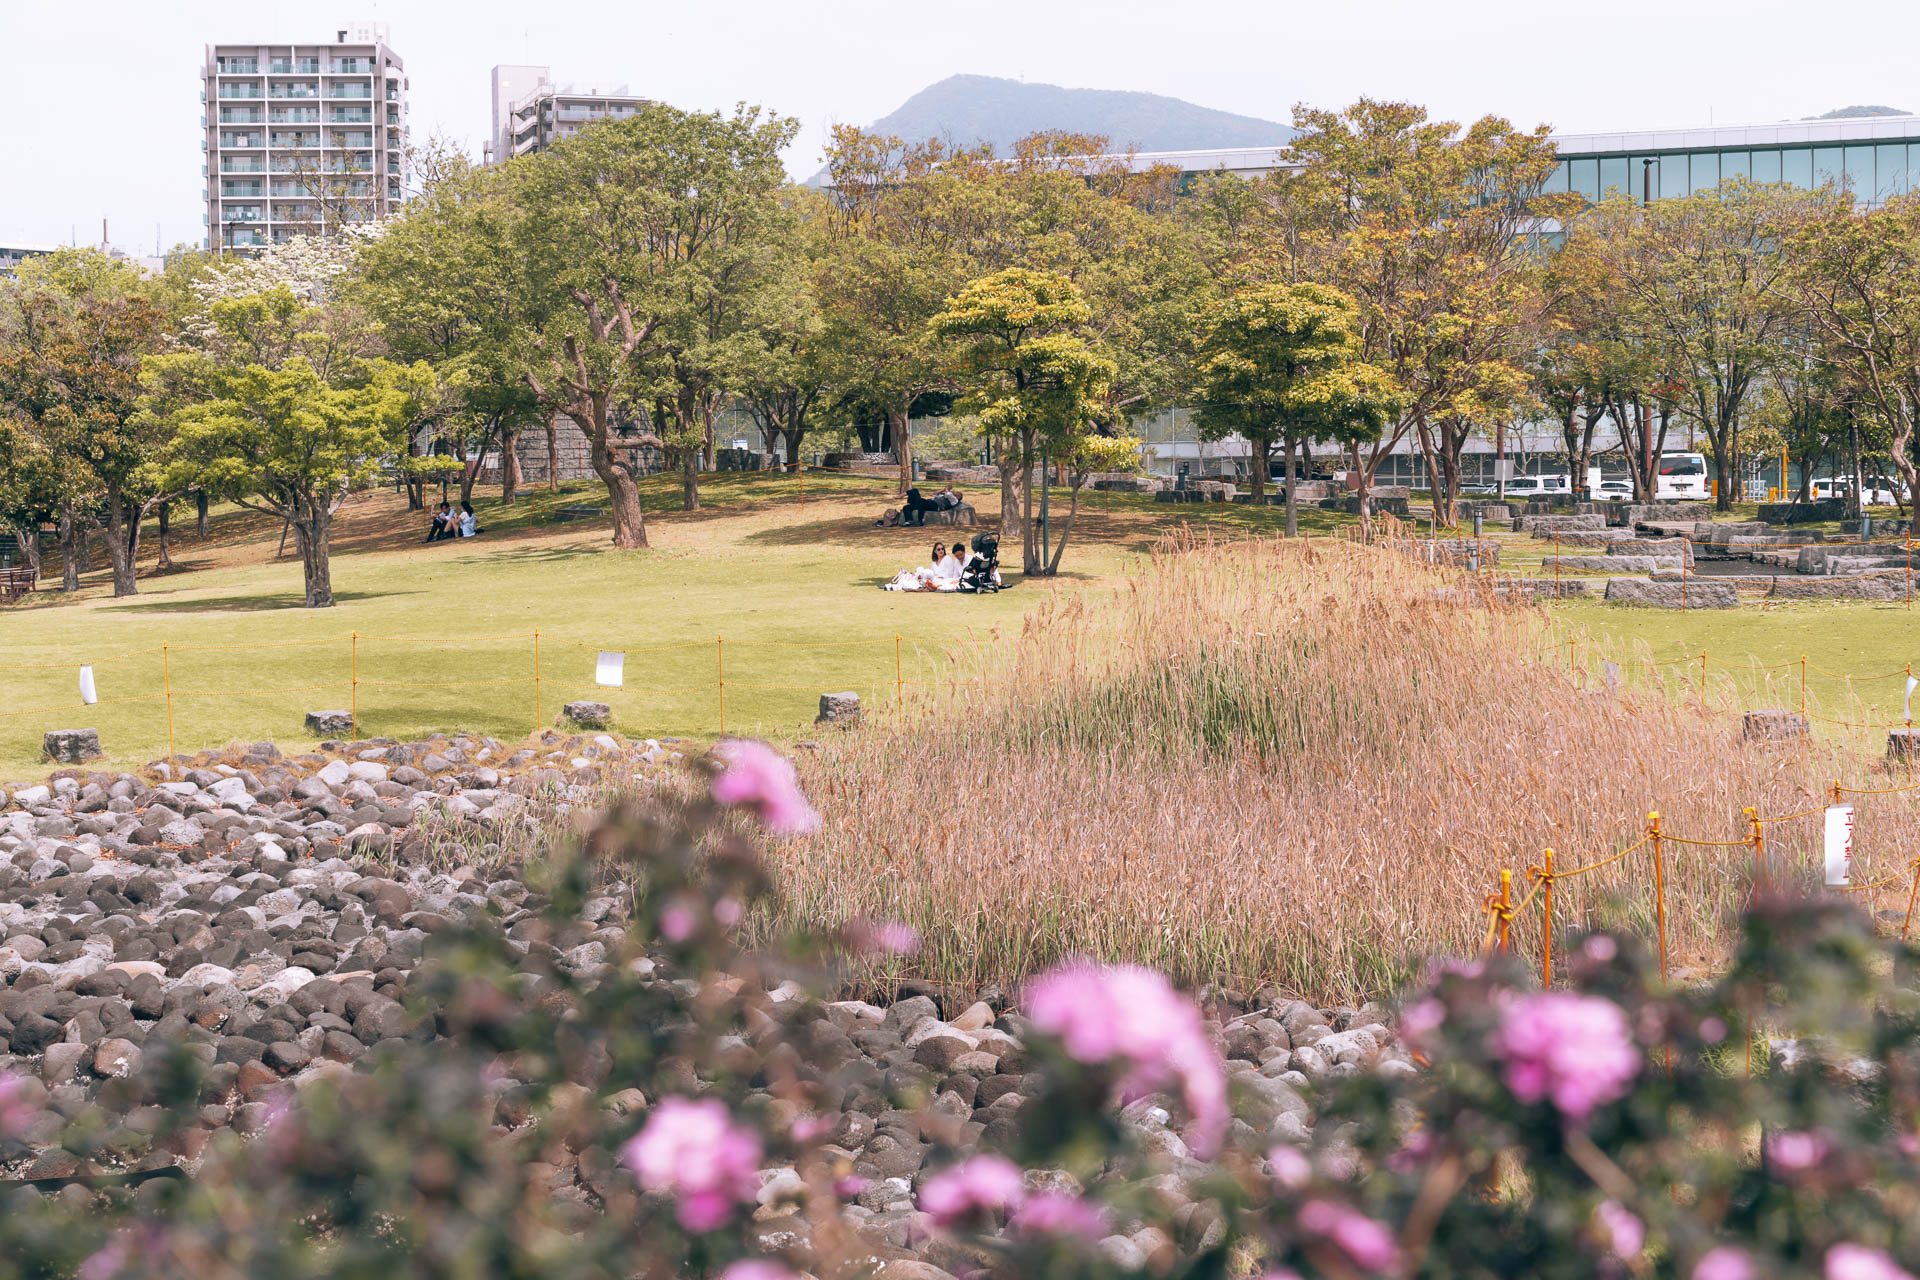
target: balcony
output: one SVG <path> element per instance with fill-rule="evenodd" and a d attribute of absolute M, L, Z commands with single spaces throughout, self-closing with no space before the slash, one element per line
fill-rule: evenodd
<path fill-rule="evenodd" d="M 267 167 L 259 157 L 231 158 L 222 158 L 220 169 L 221 173 L 264 173 Z"/>
<path fill-rule="evenodd" d="M 374 69 L 371 59 L 365 58 L 336 59 L 331 68 L 331 74 L 342 75 L 371 74 Z"/>
<path fill-rule="evenodd" d="M 257 75 L 259 71 L 258 58 L 250 59 L 220 59 L 216 61 L 216 73 L 222 75 Z"/>
<path fill-rule="evenodd" d="M 243 184 L 232 184 L 222 183 L 221 197 L 223 200 L 236 199 L 256 199 L 261 197 L 266 193 L 259 183 Z"/>
<path fill-rule="evenodd" d="M 358 108 L 336 107 L 326 116 L 329 122 L 339 124 L 371 124 L 373 118 L 370 109 Z"/>
<path fill-rule="evenodd" d="M 276 75 L 303 74 L 318 74 L 320 70 L 320 58 L 276 58 L 271 61 L 269 73 Z"/>
<path fill-rule="evenodd" d="M 221 135 L 219 143 L 221 149 L 256 149 L 265 146 L 264 136 L 257 133 L 228 133 Z"/>
<path fill-rule="evenodd" d="M 261 123 L 264 118 L 262 111 L 256 108 L 221 108 L 218 116 L 219 122 L 224 124 L 239 123 Z"/>
<path fill-rule="evenodd" d="M 280 108 L 269 113 L 269 122 L 277 124 L 317 124 L 320 120 L 320 110 L 316 108 Z"/>
<path fill-rule="evenodd" d="M 342 99 L 371 99 L 371 87 L 365 83 L 346 82 L 348 83 L 334 83 L 329 86 L 326 94 L 327 98 Z"/>
<path fill-rule="evenodd" d="M 271 99 L 310 99 L 319 97 L 317 84 L 309 82 L 286 82 L 271 85 L 267 96 Z"/>
<path fill-rule="evenodd" d="M 247 223 L 262 222 L 266 220 L 265 212 L 257 207 L 245 206 L 246 207 L 224 208 L 221 215 L 223 223 Z"/>
<path fill-rule="evenodd" d="M 374 144 L 374 137 L 371 132 L 358 131 L 354 132 L 337 132 L 327 140 L 327 145 L 335 147 L 362 148 L 371 148 Z"/>
<path fill-rule="evenodd" d="M 219 86 L 218 97 L 223 100 L 232 99 L 256 99 L 263 96 L 260 85 L 251 83 L 224 83 Z"/>

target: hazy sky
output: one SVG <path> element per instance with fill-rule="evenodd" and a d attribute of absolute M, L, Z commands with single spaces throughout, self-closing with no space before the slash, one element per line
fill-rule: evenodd
<path fill-rule="evenodd" d="M 499 62 L 550 64 L 557 80 L 617 84 L 686 108 L 719 108 L 745 98 L 799 118 L 804 127 L 787 163 L 797 176 L 814 170 L 829 122 L 870 123 L 931 82 L 962 71 L 1077 86 L 1145 90 L 1284 122 L 1296 101 L 1338 107 L 1363 94 L 1421 101 L 1445 119 L 1497 112 L 1524 126 L 1544 121 L 1570 131 L 1780 120 L 1864 101 L 1920 110 L 1912 53 L 1920 44 L 1920 7 L 1907 0 L 1785 4 L 1761 0 L 1620 0 L 1608 5 L 1500 0 L 1376 0 L 1363 6 L 1278 0 L 1188 0 L 1184 4 L 1065 0 L 978 0 L 942 5 L 856 0 L 752 0 L 674 5 L 576 0 L 341 0 L 337 6 L 259 0 L 244 6 L 165 0 L 0 0 L 8 54 L 0 79 L 0 241 L 95 242 L 105 215 L 115 244 L 140 252 L 203 236 L 199 67 L 209 41 L 312 41 L 355 19 L 386 21 L 410 78 L 414 140 L 438 131 L 477 152 L 489 129 L 489 68 Z"/>

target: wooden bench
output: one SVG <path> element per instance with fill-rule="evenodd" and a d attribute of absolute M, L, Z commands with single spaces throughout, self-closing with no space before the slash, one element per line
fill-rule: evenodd
<path fill-rule="evenodd" d="M 11 604 L 33 590 L 37 582 L 37 573 L 29 567 L 0 569 L 0 604 Z"/>

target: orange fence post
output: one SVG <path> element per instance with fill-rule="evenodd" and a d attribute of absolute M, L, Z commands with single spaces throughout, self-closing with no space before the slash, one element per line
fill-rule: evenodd
<path fill-rule="evenodd" d="M 1552 933 L 1554 878 L 1553 867 L 1554 851 L 1547 847 L 1544 852 L 1544 869 L 1541 878 L 1543 905 L 1543 945 L 1542 978 L 1543 988 L 1550 986 L 1552 978 Z"/>
<path fill-rule="evenodd" d="M 719 733 L 723 736 L 725 732 L 724 719 L 724 670 L 723 637 L 716 634 L 716 657 L 718 677 L 717 689 L 718 693 L 718 705 Z"/>
<path fill-rule="evenodd" d="M 797 472 L 799 480 L 799 499 L 800 511 L 804 515 L 805 499 L 805 490 L 804 483 L 805 467 L 804 460 L 796 463 Z"/>
<path fill-rule="evenodd" d="M 534 731 L 538 732 L 542 725 L 541 702 L 541 684 L 539 654 L 539 632 L 537 626 L 533 632 L 533 678 L 535 697 Z"/>
<path fill-rule="evenodd" d="M 1749 806 L 1743 811 L 1751 825 L 1751 839 L 1754 851 L 1756 884 L 1761 887 L 1767 887 L 1769 879 L 1765 856 L 1763 827 L 1755 809 Z"/>
<path fill-rule="evenodd" d="M 164 641 L 162 646 L 163 658 L 163 678 L 166 700 L 168 735 L 168 758 L 175 756 L 173 706 L 171 696 L 170 667 L 170 654 L 168 644 Z"/>
<path fill-rule="evenodd" d="M 357 631 L 350 633 L 350 718 L 356 736 L 358 736 L 357 707 Z"/>
<path fill-rule="evenodd" d="M 1916 899 L 1920 899 L 1920 858 L 1915 858 L 1910 866 L 1913 872 L 1913 884 L 1910 894 L 1909 905 L 1903 927 L 1901 936 L 1903 940 L 1907 940 L 1915 909 Z"/>
<path fill-rule="evenodd" d="M 1500 873 L 1501 886 L 1498 915 L 1499 929 L 1499 947 L 1501 954 L 1510 952 L 1511 897 L 1512 873 L 1510 869 L 1502 869 Z"/>
<path fill-rule="evenodd" d="M 1656 916 L 1661 974 L 1663 983 L 1668 980 L 1668 964 L 1664 904 L 1664 869 L 1659 812 L 1651 812 L 1648 816 L 1650 837 L 1653 851 L 1656 880 Z"/>

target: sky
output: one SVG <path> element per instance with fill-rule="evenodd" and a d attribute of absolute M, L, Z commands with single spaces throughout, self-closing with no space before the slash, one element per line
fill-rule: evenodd
<path fill-rule="evenodd" d="M 1497 113 L 1524 127 L 1544 122 L 1570 132 L 1786 120 L 1862 102 L 1920 110 L 1911 50 L 1920 46 L 1920 7 L 1909 0 L 1844 0 L 1829 7 L 1766 0 L 1623 0 L 1601 7 L 1561 0 L 1375 0 L 1365 5 L 1284 0 L 1190 0 L 1180 5 L 1129 0 L 976 0 L 944 6 L 889 0 L 746 0 L 673 6 L 627 0 L 338 0 L 339 7 L 260 0 L 245 6 L 166 0 L 0 0 L 8 54 L 0 90 L 0 243 L 98 243 L 103 216 L 113 244 L 140 254 L 203 236 L 200 76 L 204 44 L 228 41 L 314 41 L 355 20 L 384 21 L 409 74 L 413 141 L 440 134 L 476 155 L 490 128 L 489 70 L 497 63 L 548 64 L 556 81 L 628 85 L 633 92 L 691 109 L 726 108 L 743 99 L 797 118 L 803 127 L 786 161 L 797 178 L 816 170 L 829 124 L 869 124 L 930 83 L 963 72 L 1081 87 L 1153 91 L 1236 113 L 1287 121 L 1295 103 L 1337 108 L 1363 95 L 1420 102 L 1443 120 Z"/>

